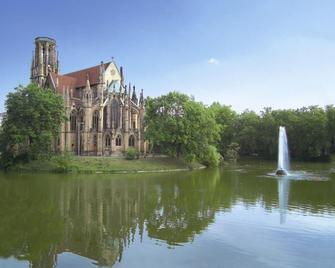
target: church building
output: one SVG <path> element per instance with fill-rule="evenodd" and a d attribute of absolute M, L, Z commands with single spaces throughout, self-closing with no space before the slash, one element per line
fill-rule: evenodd
<path fill-rule="evenodd" d="M 61 133 L 57 145 L 59 151 L 69 151 L 79 155 L 110 156 L 123 154 L 129 147 L 133 147 L 141 153 L 145 153 L 147 145 L 144 139 L 144 98 L 142 89 L 138 99 L 135 86 L 125 85 L 123 67 L 118 68 L 114 61 L 104 63 L 88 68 L 61 75 L 59 69 L 58 53 L 56 49 L 56 40 L 46 37 L 36 37 L 31 69 L 31 81 L 44 88 L 49 88 L 63 96 L 67 121 L 61 126 Z"/>

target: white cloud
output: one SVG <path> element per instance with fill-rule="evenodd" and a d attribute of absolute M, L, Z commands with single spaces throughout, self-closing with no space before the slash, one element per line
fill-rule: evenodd
<path fill-rule="evenodd" d="M 211 57 L 208 61 L 208 65 L 209 64 L 217 65 L 221 62 L 217 59 L 212 57 L 212 59 Z"/>

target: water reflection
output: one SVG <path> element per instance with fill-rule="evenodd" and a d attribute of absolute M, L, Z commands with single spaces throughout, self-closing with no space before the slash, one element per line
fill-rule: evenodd
<path fill-rule="evenodd" d="M 32 267 L 56 267 L 59 255 L 64 252 L 71 252 L 96 261 L 97 265 L 112 266 L 123 259 L 124 250 L 138 238 L 141 242 L 144 237 L 157 240 L 172 247 L 191 242 L 214 222 L 217 212 L 229 214 L 236 204 L 243 204 L 246 208 L 259 206 L 268 212 L 279 207 L 280 213 L 280 223 L 285 223 L 287 211 L 292 210 L 288 200 L 291 187 L 290 204 L 301 209 L 315 213 L 334 212 L 335 203 L 334 184 L 330 181 L 314 184 L 310 182 L 291 182 L 282 178 L 277 181 L 267 178 L 259 178 L 259 171 L 212 170 L 187 173 L 110 176 L 112 175 L 85 176 L 77 177 L 73 175 L 66 176 L 50 175 L 46 179 L 45 175 L 3 175 L 0 179 L 0 256 L 7 259 L 13 256 L 19 260 L 27 260 Z"/>
<path fill-rule="evenodd" d="M 280 223 L 283 224 L 286 222 L 286 215 L 288 208 L 289 197 L 290 187 L 290 181 L 288 178 L 284 177 L 276 179 L 278 180 L 278 199 L 279 205 L 280 219 Z"/>

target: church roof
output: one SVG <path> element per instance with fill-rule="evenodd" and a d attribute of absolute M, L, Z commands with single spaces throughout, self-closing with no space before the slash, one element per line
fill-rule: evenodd
<path fill-rule="evenodd" d="M 63 93 L 64 88 L 75 88 L 76 86 L 76 79 L 72 77 L 63 75 L 61 75 L 54 73 L 50 73 L 51 76 L 56 89 L 59 94 L 63 94 L 64 92 Z"/>
<path fill-rule="evenodd" d="M 54 84 L 55 88 L 59 94 L 63 94 L 64 92 L 63 93 L 64 88 L 74 89 L 75 88 L 82 87 L 86 86 L 87 74 L 88 74 L 90 82 L 91 85 L 98 84 L 99 82 L 100 69 L 100 65 L 97 65 L 92 67 L 69 73 L 62 75 L 52 72 L 50 74 Z M 105 71 L 111 62 L 110 62 L 103 64 Z"/>
<path fill-rule="evenodd" d="M 99 83 L 100 65 L 98 65 L 93 67 L 92 67 L 69 73 L 63 75 L 66 76 L 71 77 L 76 79 L 76 82 L 75 87 L 83 87 L 86 85 L 87 75 L 88 73 L 90 82 L 91 85 Z M 110 64 L 110 62 L 103 64 L 105 71 L 107 68 Z"/>

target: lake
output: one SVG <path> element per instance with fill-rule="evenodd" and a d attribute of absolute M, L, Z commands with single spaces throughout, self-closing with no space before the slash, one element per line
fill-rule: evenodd
<path fill-rule="evenodd" d="M 0 267 L 41 267 L 45 268 L 58 267 L 186 267 L 335 267 L 335 175 L 330 174 L 331 164 L 316 164 L 296 163 L 292 164 L 293 169 L 302 171 L 292 179 L 278 178 L 271 175 L 277 165 L 273 162 L 245 161 L 220 169 L 172 173 L 111 175 L 105 174 L 88 175 L 38 174 L 0 174 Z"/>

